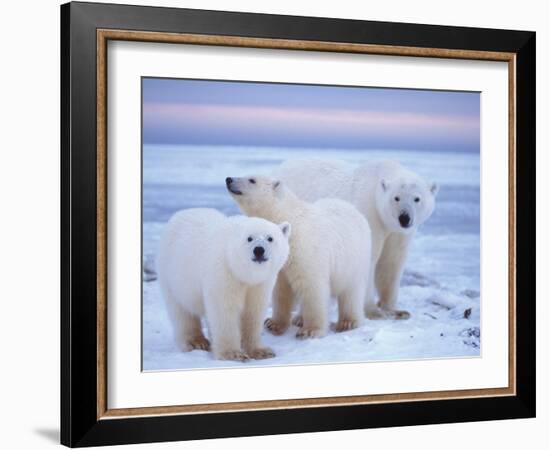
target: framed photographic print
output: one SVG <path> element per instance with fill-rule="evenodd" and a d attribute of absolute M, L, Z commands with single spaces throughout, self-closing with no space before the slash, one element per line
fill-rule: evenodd
<path fill-rule="evenodd" d="M 62 203 L 61 440 L 68 447 L 535 417 L 535 33 L 531 32 L 71 2 L 61 7 L 62 97 L 61 199 Z"/>

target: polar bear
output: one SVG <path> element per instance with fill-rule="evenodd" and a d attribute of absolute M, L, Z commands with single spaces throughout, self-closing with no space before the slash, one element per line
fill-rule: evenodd
<path fill-rule="evenodd" d="M 202 333 L 201 318 L 206 316 L 214 356 L 218 359 L 231 360 L 263 359 L 275 356 L 272 350 L 261 345 L 260 339 L 262 324 L 278 273 L 288 258 L 289 250 L 288 240 L 291 228 L 287 222 L 276 225 L 263 219 L 241 216 L 227 217 L 213 209 L 198 208 L 179 211 L 169 221 L 160 240 L 157 263 L 159 281 L 174 331 L 177 344 L 182 351 L 197 349 L 209 350 L 211 344 Z"/>
<path fill-rule="evenodd" d="M 366 220 L 352 204 L 338 199 L 324 199 L 311 203 L 301 200 L 280 181 L 260 176 L 250 176 L 242 178 L 226 178 L 226 184 L 229 191 L 244 213 L 250 216 L 256 216 L 277 222 L 284 220 L 292 225 L 292 236 L 290 240 L 290 257 L 279 277 L 273 300 L 273 317 L 265 322 L 267 328 L 274 334 L 283 334 L 289 328 L 294 299 L 300 302 L 302 320 L 296 338 L 323 337 L 328 331 L 328 310 L 331 296 L 337 297 L 339 313 L 335 331 L 344 331 L 359 326 L 363 319 L 363 304 L 365 296 L 371 256 L 370 228 Z"/>
<path fill-rule="evenodd" d="M 340 198 L 353 204 L 368 220 L 372 234 L 372 258 L 371 271 L 365 304 L 366 315 L 371 318 L 387 318 L 406 319 L 410 317 L 409 312 L 396 309 L 399 287 L 409 246 L 419 226 L 429 218 L 434 210 L 438 186 L 434 183 L 429 183 L 397 162 L 387 160 L 367 163 L 354 167 L 340 161 L 313 159 L 287 160 L 275 171 L 275 175 L 301 198 L 307 201 L 313 201 L 329 197 Z M 376 292 L 380 299 L 376 304 Z"/>

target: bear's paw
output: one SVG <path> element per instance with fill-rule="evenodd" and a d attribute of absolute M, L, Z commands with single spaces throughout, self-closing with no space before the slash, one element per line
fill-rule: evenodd
<path fill-rule="evenodd" d="M 264 321 L 264 326 L 271 334 L 276 335 L 281 335 L 285 333 L 288 328 L 288 325 L 283 324 L 274 320 L 270 318 L 269 318 Z"/>
<path fill-rule="evenodd" d="M 271 348 L 267 347 L 261 347 L 255 349 L 248 352 L 248 356 L 252 359 L 257 359 L 255 360 L 272 358 L 276 356 L 274 352 Z"/>
<path fill-rule="evenodd" d="M 297 331 L 296 336 L 298 339 L 302 339 L 317 338 L 324 337 L 326 333 L 324 329 L 315 327 L 302 327 Z"/>
<path fill-rule="evenodd" d="M 341 319 L 336 323 L 331 325 L 331 328 L 336 332 L 342 332 L 351 330 L 356 328 L 359 326 L 359 322 L 357 320 Z"/>
<path fill-rule="evenodd" d="M 210 342 L 208 339 L 203 336 L 198 336 L 193 338 L 188 341 L 188 344 L 191 349 L 196 349 L 200 350 L 209 351 L 210 349 Z"/>
<path fill-rule="evenodd" d="M 248 355 L 240 350 L 226 350 L 228 351 L 224 351 L 219 354 L 218 359 L 223 360 L 228 360 L 239 361 L 244 362 L 249 360 L 250 359 Z"/>

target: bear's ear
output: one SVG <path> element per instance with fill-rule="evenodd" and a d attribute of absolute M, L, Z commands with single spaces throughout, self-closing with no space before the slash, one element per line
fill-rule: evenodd
<path fill-rule="evenodd" d="M 275 197 L 280 199 L 283 198 L 283 191 L 284 193 L 283 185 L 280 180 L 275 180 L 272 185 Z"/>
<path fill-rule="evenodd" d="M 430 185 L 430 191 L 434 197 L 436 196 L 439 190 L 439 185 L 435 182 Z"/>
<path fill-rule="evenodd" d="M 288 239 L 289 239 L 291 231 L 291 227 L 290 223 L 286 222 L 282 222 L 284 223 L 279 224 L 279 226 L 284 236 Z"/>
<path fill-rule="evenodd" d="M 389 187 L 389 183 L 383 179 L 382 179 L 380 183 L 381 183 L 381 186 L 384 192 L 386 192 L 387 191 Z"/>

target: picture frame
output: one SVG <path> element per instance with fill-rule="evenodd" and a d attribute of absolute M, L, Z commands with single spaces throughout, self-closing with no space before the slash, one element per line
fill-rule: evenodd
<path fill-rule="evenodd" d="M 73 447 L 307 432 L 534 417 L 536 409 L 535 346 L 535 53 L 536 36 L 533 32 L 213 11 L 72 2 L 61 6 L 61 428 L 61 444 Z M 508 290 L 508 386 L 503 388 L 306 398 L 193 405 L 150 406 L 145 408 L 111 409 L 107 402 L 107 273 L 107 182 L 108 178 L 107 149 L 108 124 L 107 115 L 107 42 L 124 41 L 266 49 L 321 52 L 467 60 L 501 61 L 508 65 L 508 153 L 501 157 L 508 159 L 508 231 L 509 279 Z"/>

